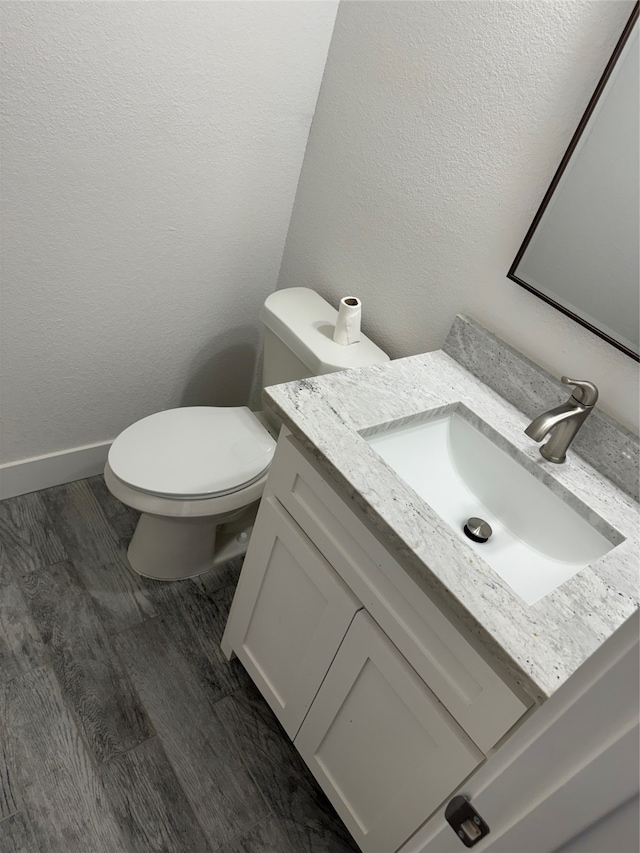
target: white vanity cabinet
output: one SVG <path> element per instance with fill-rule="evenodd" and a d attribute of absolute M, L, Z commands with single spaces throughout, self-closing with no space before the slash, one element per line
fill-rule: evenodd
<path fill-rule="evenodd" d="M 237 654 L 364 853 L 394 853 L 455 790 L 531 705 L 489 658 L 462 634 L 418 585 L 361 514 L 325 477 L 322 467 L 283 428 L 240 578 L 222 643 L 226 655 Z"/>

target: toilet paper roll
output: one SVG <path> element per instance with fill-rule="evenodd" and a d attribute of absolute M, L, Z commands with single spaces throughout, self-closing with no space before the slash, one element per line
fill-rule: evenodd
<path fill-rule="evenodd" d="M 356 343 L 360 340 L 361 308 L 361 303 L 359 299 L 349 296 L 341 299 L 338 311 L 338 315 L 333 336 L 333 341 L 341 345 L 350 345 Z"/>

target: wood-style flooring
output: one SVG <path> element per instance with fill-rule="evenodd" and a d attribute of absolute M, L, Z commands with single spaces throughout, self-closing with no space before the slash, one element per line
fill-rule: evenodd
<path fill-rule="evenodd" d="M 127 565 L 126 548 L 138 515 L 115 500 L 98 476 L 0 502 L 0 853 L 327 853 L 356 851 L 345 829 L 238 661 L 227 662 L 220 651 L 220 642 L 241 564 L 239 559 L 195 579 L 172 583 L 155 582 L 136 576 Z"/>

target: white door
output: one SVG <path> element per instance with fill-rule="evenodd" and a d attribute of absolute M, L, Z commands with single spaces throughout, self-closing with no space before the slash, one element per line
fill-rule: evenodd
<path fill-rule="evenodd" d="M 330 565 L 274 498 L 262 500 L 223 641 L 223 649 L 236 653 L 289 735 L 293 740 L 357 610 L 362 606 Z"/>
<path fill-rule="evenodd" d="M 357 614 L 295 740 L 296 746 L 364 853 L 394 853 L 484 757 L 365 611 Z"/>

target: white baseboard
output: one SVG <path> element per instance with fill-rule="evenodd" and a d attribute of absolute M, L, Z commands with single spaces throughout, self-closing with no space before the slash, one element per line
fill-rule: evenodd
<path fill-rule="evenodd" d="M 3 499 L 39 490 L 102 473 L 106 462 L 111 442 L 94 444 L 0 465 L 0 499 Z"/>

